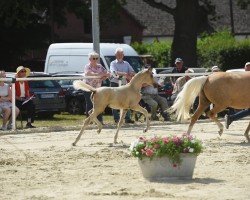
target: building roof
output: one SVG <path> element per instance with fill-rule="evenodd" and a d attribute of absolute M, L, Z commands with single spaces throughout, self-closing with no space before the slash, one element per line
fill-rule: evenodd
<path fill-rule="evenodd" d="M 141 0 L 126 0 L 127 4 L 123 6 L 135 19 L 141 23 L 141 25 L 145 27 L 143 31 L 143 36 L 169 36 L 174 34 L 174 21 L 173 16 L 159 9 L 154 8 L 149 5 Z M 250 6 L 245 10 L 240 9 L 237 5 L 237 1 L 233 1 L 233 11 L 234 25 L 235 33 L 242 34 L 250 34 Z M 210 1 L 215 5 L 216 11 L 216 15 L 218 18 L 216 22 L 211 22 L 212 26 L 216 29 L 221 28 L 231 28 L 230 7 L 228 0 L 219 0 L 221 1 L 214 0 Z M 175 7 L 175 1 L 171 0 L 161 0 L 166 4 L 171 7 Z"/>

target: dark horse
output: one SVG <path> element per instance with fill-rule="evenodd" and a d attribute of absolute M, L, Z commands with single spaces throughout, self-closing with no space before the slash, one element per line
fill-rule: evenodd
<path fill-rule="evenodd" d="M 191 119 L 188 129 L 187 133 L 190 134 L 194 124 L 205 110 L 211 103 L 215 105 L 211 110 L 207 112 L 207 116 L 215 122 L 218 126 L 220 136 L 223 132 L 223 125 L 217 120 L 216 114 L 222 111 L 228 107 L 231 107 L 237 109 L 245 109 L 250 108 L 250 72 L 230 72 L 217 72 L 207 76 L 197 77 L 192 79 L 185 84 L 183 90 L 179 93 L 175 102 L 171 108 L 171 110 L 177 114 L 177 120 L 181 120 L 181 121 L 189 119 L 190 117 L 189 111 L 197 95 L 199 94 L 199 104 L 197 109 Z M 248 142 L 250 142 L 249 134 L 250 126 L 250 122 L 244 134 Z"/>

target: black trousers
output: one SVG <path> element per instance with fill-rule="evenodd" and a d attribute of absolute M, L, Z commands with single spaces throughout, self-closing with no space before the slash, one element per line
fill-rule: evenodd
<path fill-rule="evenodd" d="M 27 111 L 27 122 L 29 118 L 31 119 L 31 123 L 35 122 L 34 121 L 35 113 L 35 106 L 32 100 L 31 100 L 24 104 L 23 103 L 22 105 L 23 101 L 16 100 L 16 106 L 22 111 Z"/>

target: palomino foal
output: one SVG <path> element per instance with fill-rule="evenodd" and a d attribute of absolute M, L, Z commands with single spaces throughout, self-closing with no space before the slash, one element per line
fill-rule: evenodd
<path fill-rule="evenodd" d="M 154 81 L 152 73 L 152 68 L 149 68 L 138 73 L 134 76 L 128 84 L 118 87 L 106 87 L 94 88 L 87 84 L 82 81 L 74 81 L 73 85 L 75 89 L 80 89 L 86 91 L 92 91 L 92 96 L 93 108 L 88 118 L 86 118 L 78 136 L 73 144 L 74 147 L 78 141 L 86 128 L 93 120 L 97 124 L 98 128 L 98 133 L 100 133 L 102 129 L 102 125 L 97 118 L 98 115 L 104 111 L 107 106 L 114 109 L 120 109 L 120 117 L 116 133 L 114 137 L 114 143 L 118 143 L 117 142 L 118 133 L 123 122 L 126 113 L 128 109 L 134 110 L 140 112 L 145 115 L 147 125 L 144 131 L 145 133 L 149 128 L 149 121 L 148 114 L 147 110 L 140 106 L 139 102 L 141 98 L 140 90 L 142 86 L 142 84 L 146 83 L 152 85 Z"/>
<path fill-rule="evenodd" d="M 189 135 L 195 123 L 207 107 L 212 103 L 214 106 L 211 110 L 207 112 L 207 116 L 216 123 L 219 129 L 220 136 L 223 132 L 223 125 L 219 121 L 216 116 L 217 113 L 222 111 L 228 107 L 239 109 L 245 109 L 250 108 L 250 94 L 249 90 L 250 86 L 250 72 L 246 71 L 247 72 L 230 72 L 217 72 L 212 74 L 208 76 L 197 77 L 190 80 L 185 84 L 182 90 L 178 95 L 177 98 L 171 108 L 171 110 L 177 112 L 177 120 L 186 120 L 191 117 L 191 121 L 189 125 L 187 132 Z M 199 104 L 197 109 L 192 117 L 190 116 L 189 110 L 195 99 L 199 93 Z M 250 122 L 244 134 L 248 142 L 250 143 L 249 133 L 250 127 Z"/>

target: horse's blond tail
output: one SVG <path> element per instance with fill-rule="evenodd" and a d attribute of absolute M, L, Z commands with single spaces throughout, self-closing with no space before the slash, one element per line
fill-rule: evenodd
<path fill-rule="evenodd" d="M 80 80 L 77 80 L 73 82 L 73 87 L 78 90 L 80 89 L 86 91 L 90 92 L 94 92 L 97 90 L 95 88 L 91 86 Z"/>
<path fill-rule="evenodd" d="M 176 112 L 177 117 L 177 121 L 184 121 L 190 118 L 190 114 L 189 113 L 191 106 L 195 99 L 198 95 L 206 81 L 208 77 L 206 76 L 202 76 L 200 77 L 196 77 L 188 81 L 184 86 L 180 93 L 178 94 L 176 99 L 174 103 L 170 108 L 171 112 Z"/>

